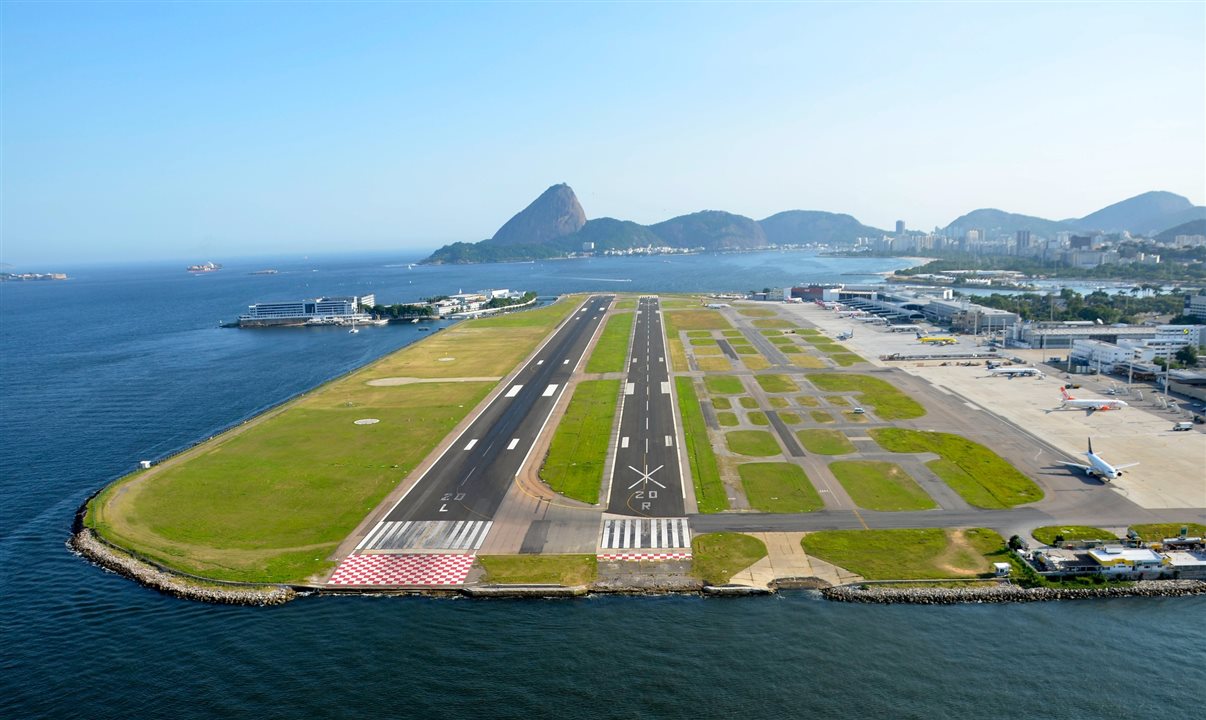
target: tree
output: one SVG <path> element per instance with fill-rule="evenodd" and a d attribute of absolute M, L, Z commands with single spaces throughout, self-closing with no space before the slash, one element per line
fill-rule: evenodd
<path fill-rule="evenodd" d="M 1196 367 L 1198 356 L 1197 348 L 1192 345 L 1187 345 L 1176 352 L 1174 357 L 1180 363 L 1188 367 Z"/>

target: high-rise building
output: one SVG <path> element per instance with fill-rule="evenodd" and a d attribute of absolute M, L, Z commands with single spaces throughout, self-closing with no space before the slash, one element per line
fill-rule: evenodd
<path fill-rule="evenodd" d="M 905 231 L 905 221 L 901 220 L 897 220 L 895 224 L 895 234 L 898 236 L 902 236 Z"/>
<path fill-rule="evenodd" d="M 1016 230 L 1016 254 L 1020 255 L 1027 254 L 1031 245 L 1031 235 L 1029 230 Z"/>

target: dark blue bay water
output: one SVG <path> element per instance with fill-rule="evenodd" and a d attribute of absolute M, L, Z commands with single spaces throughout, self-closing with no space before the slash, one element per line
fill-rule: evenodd
<path fill-rule="evenodd" d="M 87 565 L 64 548 L 73 511 L 91 492 L 143 459 L 164 454 L 423 336 L 412 327 L 367 328 L 356 336 L 339 329 L 240 331 L 215 327 L 254 301 L 374 291 L 385 302 L 490 286 L 530 289 L 546 294 L 580 290 L 741 290 L 811 280 L 867 281 L 900 261 L 820 258 L 800 252 L 408 269 L 404 255 L 230 262 L 218 273 L 192 277 L 178 265 L 67 268 L 71 281 L 0 286 L 0 717 L 420 717 L 447 716 L 512 717 L 1023 717 L 1072 718 L 1197 716 L 1206 692 L 1206 598 L 938 608 L 831 605 L 804 591 L 767 599 L 601 598 L 552 602 L 433 600 L 406 598 L 309 598 L 275 609 L 216 607 L 170 599 Z M 246 274 L 267 266 L 282 271 L 270 277 Z"/>

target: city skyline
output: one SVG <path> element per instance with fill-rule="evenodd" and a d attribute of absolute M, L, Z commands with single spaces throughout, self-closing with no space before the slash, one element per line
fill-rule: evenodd
<path fill-rule="evenodd" d="M 659 5 L 159 5 L 6 3 L 3 7 L 1 261 L 27 269 L 31 263 L 321 252 L 329 248 L 423 252 L 449 242 L 482 240 L 551 183 L 567 182 L 577 190 L 587 215 L 650 223 L 709 208 L 760 218 L 791 208 L 840 212 L 889 231 L 902 218 L 910 229 L 929 229 L 983 206 L 1054 219 L 1080 216 L 1148 190 L 1167 190 L 1206 204 L 1206 8 L 1200 4 L 978 5 L 917 4 Z"/>

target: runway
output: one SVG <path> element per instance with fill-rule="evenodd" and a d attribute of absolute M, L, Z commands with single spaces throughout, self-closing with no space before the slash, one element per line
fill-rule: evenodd
<path fill-rule="evenodd" d="M 613 296 L 592 296 L 568 319 L 496 397 L 450 445 L 429 470 L 364 539 L 357 551 L 383 551 L 451 549 L 472 551 L 479 547 L 489 530 L 489 524 L 543 429 L 554 407 L 601 322 Z"/>

